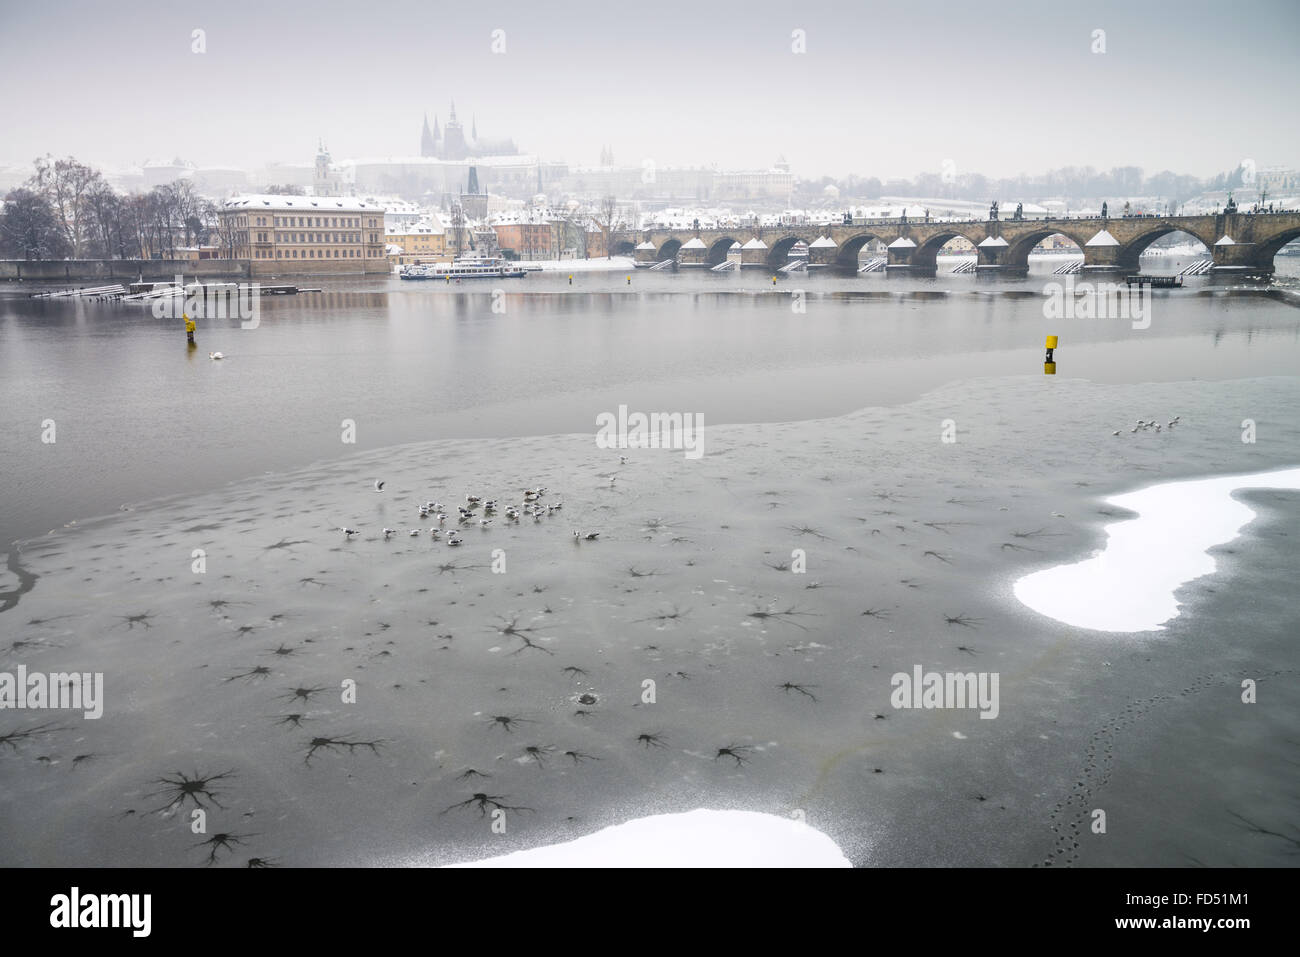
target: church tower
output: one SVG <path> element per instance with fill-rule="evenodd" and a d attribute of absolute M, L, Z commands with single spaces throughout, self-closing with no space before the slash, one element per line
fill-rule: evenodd
<path fill-rule="evenodd" d="M 463 126 L 456 118 L 454 101 L 452 101 L 449 119 L 443 134 L 441 157 L 448 160 L 464 160 L 469 154 L 468 145 L 465 138 Z"/>
<path fill-rule="evenodd" d="M 320 140 L 316 157 L 313 181 L 313 196 L 341 196 L 339 177 L 332 169 L 332 157 Z"/>
<path fill-rule="evenodd" d="M 435 135 L 430 130 L 426 113 L 424 116 L 424 121 L 421 136 L 420 156 L 428 158 L 436 156 L 437 148 Z"/>

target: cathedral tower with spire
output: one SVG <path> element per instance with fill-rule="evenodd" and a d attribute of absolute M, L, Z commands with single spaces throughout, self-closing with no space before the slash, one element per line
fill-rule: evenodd
<path fill-rule="evenodd" d="M 463 124 L 457 118 L 455 104 L 451 101 L 448 122 L 441 127 L 436 113 L 431 130 L 426 112 L 424 118 L 420 141 L 420 157 L 456 161 L 487 155 L 518 155 L 519 151 L 512 139 L 478 138 L 476 118 L 472 119 L 471 128 L 467 137 Z"/>
<path fill-rule="evenodd" d="M 437 147 L 436 136 L 429 128 L 427 113 L 425 113 L 421 137 L 420 155 L 427 158 L 437 156 Z"/>

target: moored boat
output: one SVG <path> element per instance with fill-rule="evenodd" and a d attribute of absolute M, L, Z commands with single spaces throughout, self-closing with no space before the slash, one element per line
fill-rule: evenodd
<path fill-rule="evenodd" d="M 527 274 L 525 269 L 498 257 L 469 260 L 460 260 L 448 263 L 416 264 L 403 266 L 398 274 L 401 279 L 418 280 L 452 280 L 488 278 L 522 278 Z"/>

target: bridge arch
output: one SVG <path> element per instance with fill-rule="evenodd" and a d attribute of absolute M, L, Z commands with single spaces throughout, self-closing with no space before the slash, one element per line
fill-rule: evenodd
<path fill-rule="evenodd" d="M 669 238 L 660 246 L 656 255 L 656 262 L 662 262 L 668 259 L 676 259 L 680 250 L 682 245 L 682 241 L 674 238 Z"/>
<path fill-rule="evenodd" d="M 1208 252 L 1213 250 L 1214 237 L 1208 241 L 1205 237 L 1188 229 L 1184 225 L 1160 224 L 1132 239 L 1121 248 L 1117 261 L 1120 268 L 1138 270 L 1141 254 L 1156 240 L 1171 233 L 1182 232 L 1200 241 L 1206 248 Z"/>
<path fill-rule="evenodd" d="M 958 238 L 964 239 L 976 246 L 985 237 L 981 234 L 969 235 L 961 230 L 956 228 L 949 230 L 942 230 L 927 238 L 914 249 L 910 260 L 913 270 L 937 270 L 937 256 L 944 247 L 952 240 Z"/>
<path fill-rule="evenodd" d="M 862 248 L 867 244 L 874 241 L 883 241 L 881 236 L 868 232 L 855 235 L 841 243 L 836 259 L 836 267 L 843 270 L 849 270 L 856 274 L 858 267 Z"/>
<path fill-rule="evenodd" d="M 767 261 L 769 266 L 773 269 L 779 269 L 787 264 L 789 252 L 794 245 L 799 242 L 811 243 L 815 237 L 811 238 L 799 235 L 788 234 L 770 245 Z"/>
<path fill-rule="evenodd" d="M 1283 247 L 1300 238 L 1300 226 L 1281 232 L 1260 244 L 1258 252 L 1257 263 L 1262 271 L 1272 272 L 1275 267 L 1275 256 Z"/>
<path fill-rule="evenodd" d="M 732 246 L 739 242 L 735 237 L 725 236 L 716 240 L 709 246 L 706 256 L 707 266 L 716 266 L 725 261 Z"/>
<path fill-rule="evenodd" d="M 1086 244 L 1092 236 L 1084 236 L 1076 231 L 1058 228 L 1053 224 L 1026 233 L 1016 238 L 1007 249 L 1004 261 L 1006 266 L 1019 269 L 1027 269 L 1029 255 L 1036 246 L 1051 236 L 1060 235 L 1072 241 L 1078 248 L 1080 253 L 1084 253 Z"/>
<path fill-rule="evenodd" d="M 612 255 L 621 256 L 634 256 L 636 249 L 636 243 L 626 240 L 614 242 Z"/>

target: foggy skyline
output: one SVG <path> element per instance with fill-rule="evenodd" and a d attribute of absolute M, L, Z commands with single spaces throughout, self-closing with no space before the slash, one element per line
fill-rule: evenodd
<path fill-rule="evenodd" d="M 363 6 L 331 2 L 276 5 L 139 2 L 125 6 L 78 2 L 20 3 L 0 0 L 0 67 L 11 95 L 0 101 L 0 164 L 24 166 L 46 152 L 114 168 L 178 156 L 202 166 L 257 167 L 269 162 L 310 163 L 321 138 L 336 159 L 418 155 L 422 116 L 445 120 L 451 99 L 467 129 L 474 118 L 481 137 L 513 138 L 522 151 L 575 166 L 594 166 L 607 143 L 618 165 L 767 167 L 784 154 L 796 176 L 911 177 L 952 161 L 958 172 L 1003 177 L 1067 166 L 1137 166 L 1207 177 L 1253 158 L 1260 167 L 1295 164 L 1300 151 L 1291 72 L 1300 5 L 1269 0 L 1224 9 L 1207 3 L 935 4 L 904 9 L 828 3 L 719 5 L 574 3 L 565 5 L 384 2 Z M 206 53 L 191 52 L 194 29 L 205 30 Z M 806 31 L 806 53 L 791 52 L 795 29 Z M 1105 53 L 1092 53 L 1095 29 L 1105 30 Z M 492 53 L 493 30 L 504 31 L 505 53 Z"/>

